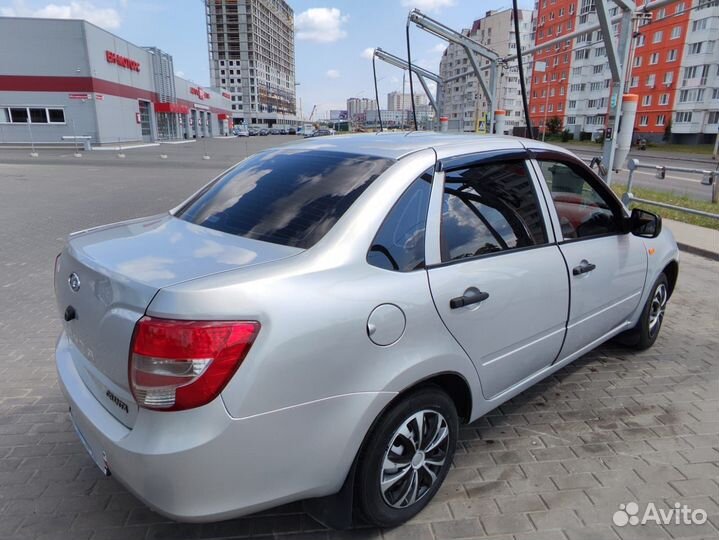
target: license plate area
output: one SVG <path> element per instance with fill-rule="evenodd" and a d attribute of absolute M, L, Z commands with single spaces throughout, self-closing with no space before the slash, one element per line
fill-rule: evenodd
<path fill-rule="evenodd" d="M 107 461 L 107 457 L 105 452 L 98 448 L 94 448 L 92 445 L 82 432 L 73 414 L 72 408 L 70 408 L 70 416 L 73 427 L 79 439 L 90 457 L 100 470 L 104 476 L 109 476 L 111 475 Z"/>

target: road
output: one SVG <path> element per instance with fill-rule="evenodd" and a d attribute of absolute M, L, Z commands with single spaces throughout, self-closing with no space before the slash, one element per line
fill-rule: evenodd
<path fill-rule="evenodd" d="M 76 159 L 66 152 L 43 151 L 37 160 L 0 154 L 0 394 L 0 540 L 216 539 L 253 537 L 326 540 L 488 538 L 494 540 L 678 538 L 715 539 L 719 536 L 719 367 L 717 323 L 718 263 L 683 253 L 679 281 L 655 348 L 640 354 L 610 345 L 588 354 L 461 431 L 454 466 L 436 498 L 415 520 L 394 530 L 357 529 L 348 533 L 327 530 L 292 504 L 231 521 L 199 525 L 174 523 L 147 509 L 114 478 L 103 478 L 77 439 L 56 381 L 53 353 L 61 322 L 53 298 L 52 261 L 69 232 L 97 225 L 167 211 L 231 163 L 262 147 L 285 140 L 268 138 L 210 141 L 210 160 L 203 160 L 203 145 L 193 144 L 128 151 L 124 160 L 100 151 Z M 677 502 L 707 511 L 709 518 L 703 526 L 650 525 L 620 528 L 612 525 L 612 515 L 630 500 L 668 510 Z"/>
<path fill-rule="evenodd" d="M 711 186 L 701 185 L 701 176 L 693 174 L 667 173 L 664 180 L 657 179 L 654 170 L 639 170 L 635 171 L 633 182 L 635 186 L 687 196 L 699 200 L 711 201 Z M 716 170 L 718 165 L 708 156 L 689 156 L 682 154 L 667 154 L 661 155 L 639 151 L 632 151 L 628 157 L 640 160 L 640 164 L 646 164 L 652 166 L 670 166 L 711 170 Z M 593 158 L 601 154 L 601 148 L 598 144 L 595 150 L 584 147 L 567 145 L 570 149 L 582 159 L 588 162 Z M 613 175 L 613 183 L 626 186 L 629 172 L 625 169 Z"/>

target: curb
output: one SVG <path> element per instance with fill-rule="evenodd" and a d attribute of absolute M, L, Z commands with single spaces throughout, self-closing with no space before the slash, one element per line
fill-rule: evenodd
<path fill-rule="evenodd" d="M 712 260 L 719 262 L 719 253 L 710 250 L 689 245 L 681 242 L 677 242 L 677 245 L 680 250 Z"/>

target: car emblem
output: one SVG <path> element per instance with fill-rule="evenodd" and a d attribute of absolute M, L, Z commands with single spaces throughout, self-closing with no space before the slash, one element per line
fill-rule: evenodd
<path fill-rule="evenodd" d="M 79 276 L 75 273 L 73 271 L 68 278 L 68 284 L 72 291 L 77 292 L 79 291 L 81 284 Z"/>

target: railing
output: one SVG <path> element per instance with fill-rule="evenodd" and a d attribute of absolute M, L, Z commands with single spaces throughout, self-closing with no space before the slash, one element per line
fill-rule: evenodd
<path fill-rule="evenodd" d="M 633 175 L 635 170 L 642 169 L 650 169 L 655 171 L 657 178 L 664 179 L 667 172 L 677 172 L 687 174 L 701 175 L 701 183 L 711 187 L 712 191 L 711 201 L 716 204 L 719 200 L 719 186 L 717 180 L 719 180 L 719 171 L 670 166 L 643 165 L 636 159 L 630 159 L 627 163 L 629 174 L 626 193 L 622 196 L 622 200 L 626 206 L 631 202 L 638 202 L 651 205 L 715 219 L 719 219 L 719 214 L 692 209 L 666 203 L 639 198 L 633 195 L 632 190 Z"/>

